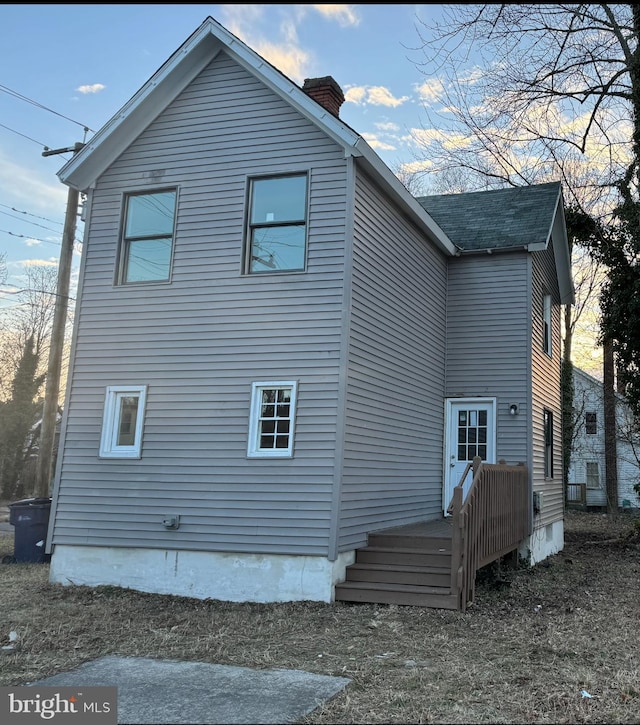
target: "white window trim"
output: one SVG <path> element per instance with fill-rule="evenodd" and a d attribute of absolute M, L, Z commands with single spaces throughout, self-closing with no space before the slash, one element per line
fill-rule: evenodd
<path fill-rule="evenodd" d="M 106 387 L 101 440 L 99 456 L 103 458 L 141 458 L 141 451 L 143 422 L 145 409 L 147 385 L 117 385 Z M 118 401 L 123 397 L 134 393 L 138 395 L 138 410 L 136 422 L 136 427 L 133 445 L 124 446 L 116 444 L 117 438 L 118 412 L 119 408 Z"/>
<path fill-rule="evenodd" d="M 545 353 L 550 357 L 552 357 L 552 299 L 550 294 L 545 294 L 543 298 L 543 321 L 544 331 L 543 348 Z"/>
<path fill-rule="evenodd" d="M 252 383 L 247 454 L 248 458 L 293 458 L 294 433 L 297 396 L 297 381 L 263 381 Z M 264 389 L 291 389 L 290 414 L 289 445 L 287 449 L 272 449 L 264 450 L 259 448 L 259 418 L 261 399 L 261 394 Z"/>

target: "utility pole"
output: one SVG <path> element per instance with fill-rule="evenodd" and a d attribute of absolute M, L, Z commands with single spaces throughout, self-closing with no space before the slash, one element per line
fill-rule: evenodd
<path fill-rule="evenodd" d="M 35 497 L 49 497 L 51 485 L 53 450 L 54 445 L 65 331 L 67 316 L 73 250 L 76 232 L 79 197 L 79 192 L 69 186 L 58 273 L 55 305 L 48 364 L 38 458 Z M 85 144 L 77 142 L 73 147 L 53 150 L 46 149 L 41 155 L 48 156 L 63 153 L 78 152 Z"/>

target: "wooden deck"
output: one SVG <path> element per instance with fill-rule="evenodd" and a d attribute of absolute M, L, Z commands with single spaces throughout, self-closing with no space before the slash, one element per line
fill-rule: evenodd
<path fill-rule="evenodd" d="M 497 464 L 487 464 L 476 457 L 469 463 L 460 483 L 455 487 L 450 508 L 451 516 L 386 529 L 369 533 L 366 546 L 357 550 L 354 564 L 347 567 L 345 581 L 335 586 L 335 600 L 342 601 L 409 605 L 465 611 L 474 600 L 475 580 L 478 569 L 516 549 L 529 533 L 529 519 L 530 501 L 527 468 L 521 464 L 511 466 L 502 461 Z M 464 483 L 469 472 L 473 473 L 471 486 L 465 494 Z"/>
<path fill-rule="evenodd" d="M 335 587 L 335 600 L 340 601 L 398 604 L 448 609 L 458 609 L 457 599 L 451 588 L 452 523 L 450 518 L 420 522 L 369 533 L 367 546 L 357 550 L 355 563 L 347 567 L 346 580 Z"/>

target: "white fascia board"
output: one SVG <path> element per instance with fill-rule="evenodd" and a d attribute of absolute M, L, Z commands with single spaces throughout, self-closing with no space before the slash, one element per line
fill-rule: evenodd
<path fill-rule="evenodd" d="M 208 19 L 163 65 L 145 84 L 57 174 L 62 182 L 81 191 L 91 187 L 99 176 L 196 76 L 223 50 L 242 66 L 260 78 L 270 88 L 320 127 L 344 149 L 347 155 L 352 155 L 359 136 L 313 100 L 297 86 L 243 43 L 212 19 Z"/>
<path fill-rule="evenodd" d="M 142 87 L 99 131 L 57 174 L 62 182 L 81 191 L 91 188 L 98 177 L 160 113 L 213 59 L 222 48 L 206 27 L 201 26 Z"/>
<path fill-rule="evenodd" d="M 546 241 L 527 245 L 527 251 L 531 252 L 540 251 L 545 251 L 548 247 L 550 240 L 553 244 L 554 254 L 561 304 L 573 304 L 575 300 L 575 292 L 572 278 L 571 263 L 562 198 L 562 192 L 560 186 L 553 214 L 546 237 Z"/>
<path fill-rule="evenodd" d="M 429 237 L 445 254 L 453 256 L 457 254 L 458 249 L 445 233 L 427 212 L 406 189 L 398 179 L 361 136 L 356 143 L 356 154 L 369 169 L 374 172 L 374 177 L 379 179 L 385 188 L 393 197 L 403 210 L 420 228 L 424 229 Z"/>
<path fill-rule="evenodd" d="M 223 50 L 238 63 L 257 76 L 270 88 L 320 128 L 344 150 L 345 156 L 362 157 L 365 164 L 407 214 L 434 242 L 446 254 L 455 255 L 456 247 L 443 231 L 411 195 L 361 136 L 311 98 L 298 86 L 213 19 L 209 17 L 131 99 L 122 108 L 57 174 L 62 182 L 81 191 L 91 188 L 97 179 L 108 167 L 189 83 Z"/>

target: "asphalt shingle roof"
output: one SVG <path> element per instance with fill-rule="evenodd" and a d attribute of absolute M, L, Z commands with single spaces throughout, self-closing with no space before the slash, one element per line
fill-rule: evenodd
<path fill-rule="evenodd" d="M 516 248 L 531 244 L 546 243 L 554 216 L 561 187 L 559 181 L 544 184 L 467 193 L 418 197 L 418 202 L 457 246 L 466 251 Z"/>

